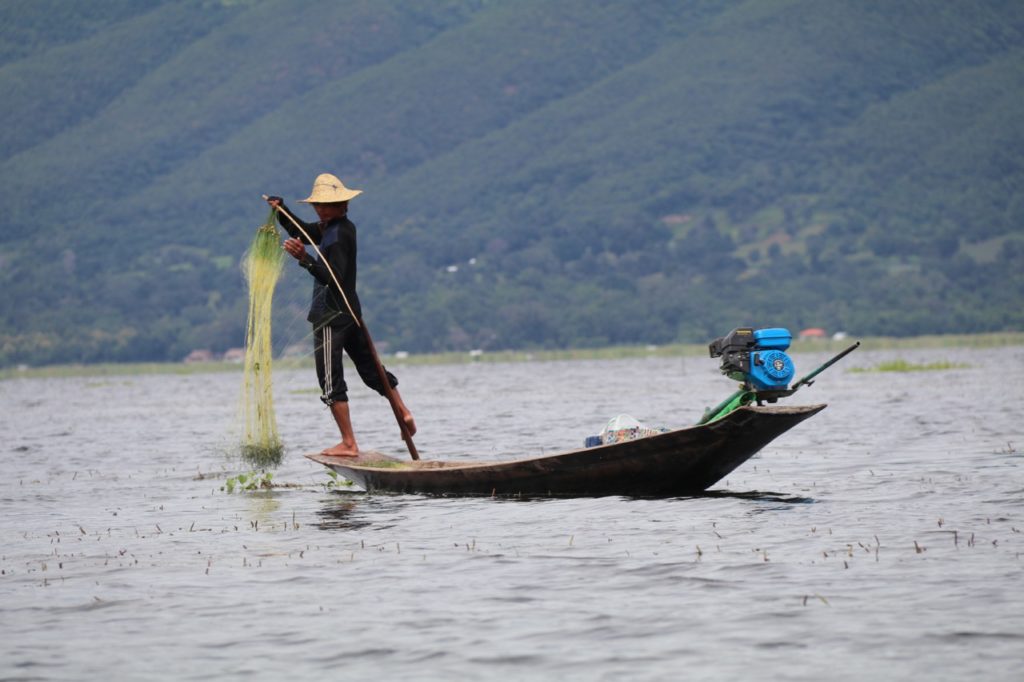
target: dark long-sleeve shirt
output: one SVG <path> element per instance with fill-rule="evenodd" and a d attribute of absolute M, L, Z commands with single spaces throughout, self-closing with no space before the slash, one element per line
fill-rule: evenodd
<path fill-rule="evenodd" d="M 303 235 L 287 217 L 278 215 L 279 223 L 290 235 L 306 244 L 314 243 L 330 267 L 330 272 L 319 256 L 313 256 L 306 261 L 306 268 L 314 278 L 312 301 L 307 318 L 317 328 L 327 325 L 342 326 L 352 323 L 352 317 L 344 301 L 337 291 L 337 287 L 330 273 L 332 271 L 340 284 L 347 300 L 356 316 L 361 317 L 361 308 L 356 291 L 357 259 L 356 226 L 346 218 L 333 219 L 325 223 L 307 223 L 296 218 L 310 238 Z M 286 211 L 294 218 L 294 214 L 282 205 L 281 211 Z"/>

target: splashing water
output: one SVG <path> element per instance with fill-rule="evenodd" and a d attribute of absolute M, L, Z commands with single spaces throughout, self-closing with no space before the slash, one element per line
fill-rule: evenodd
<path fill-rule="evenodd" d="M 283 447 L 278 433 L 273 403 L 272 378 L 271 312 L 274 291 L 282 271 L 285 256 L 280 245 L 280 236 L 275 221 L 276 210 L 271 210 L 266 221 L 258 230 L 245 259 L 245 274 L 249 291 L 249 302 L 244 370 L 243 397 L 244 434 L 241 449 L 241 458 L 254 465 L 262 468 L 279 466 L 283 456 Z"/>

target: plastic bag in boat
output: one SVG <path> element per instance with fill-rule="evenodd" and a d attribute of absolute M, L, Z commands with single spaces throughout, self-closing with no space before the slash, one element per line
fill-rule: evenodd
<path fill-rule="evenodd" d="M 610 419 L 601 433 L 597 436 L 591 436 L 586 439 L 585 446 L 590 447 L 597 445 L 619 443 L 637 439 L 666 432 L 668 429 L 660 427 L 648 427 L 630 415 L 621 414 Z"/>

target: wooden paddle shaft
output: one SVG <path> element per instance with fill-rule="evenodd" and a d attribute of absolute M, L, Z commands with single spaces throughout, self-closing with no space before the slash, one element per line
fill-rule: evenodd
<path fill-rule="evenodd" d="M 315 251 L 330 275 L 348 311 L 357 325 L 362 331 L 375 364 L 378 376 L 384 389 L 385 395 L 391 406 L 401 431 L 402 437 L 413 460 L 419 460 L 419 455 L 414 443 L 390 382 L 387 373 L 380 360 L 371 336 L 364 322 L 356 315 L 347 298 L 340 283 L 325 257 L 309 234 L 295 218 L 288 212 L 275 207 L 281 213 L 286 216 L 306 239 Z M 268 195 L 263 195 L 264 200 L 268 199 Z"/>
<path fill-rule="evenodd" d="M 419 455 L 400 408 L 386 371 L 381 362 L 377 353 L 371 336 L 365 324 L 361 327 L 375 364 L 379 378 L 384 388 L 386 396 L 400 428 L 402 437 L 413 460 L 420 460 Z"/>

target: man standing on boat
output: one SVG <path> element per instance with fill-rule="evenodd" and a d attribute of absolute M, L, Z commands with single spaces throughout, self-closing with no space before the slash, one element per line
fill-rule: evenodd
<path fill-rule="evenodd" d="M 348 218 L 348 202 L 363 192 L 347 188 L 336 176 L 324 173 L 316 177 L 310 196 L 300 201 L 311 204 L 320 219 L 317 223 L 302 222 L 286 207 L 280 197 L 267 197 L 268 203 L 279 210 L 278 221 L 291 237 L 283 242 L 283 247 L 314 279 L 312 303 L 307 318 L 313 325 L 315 366 L 323 401 L 329 408 L 341 434 L 342 441 L 322 453 L 337 456 L 358 456 L 359 450 L 352 426 L 342 363 L 343 351 L 347 353 L 365 384 L 382 395 L 386 395 L 373 350 L 361 325 L 362 312 L 356 291 L 357 257 L 356 227 Z M 415 422 L 397 390 L 398 380 L 393 374 L 385 371 L 395 402 L 410 436 L 416 432 Z M 310 243 L 303 230 L 317 247 L 322 257 L 311 257 L 304 246 Z M 340 284 L 343 296 L 336 290 Z"/>

